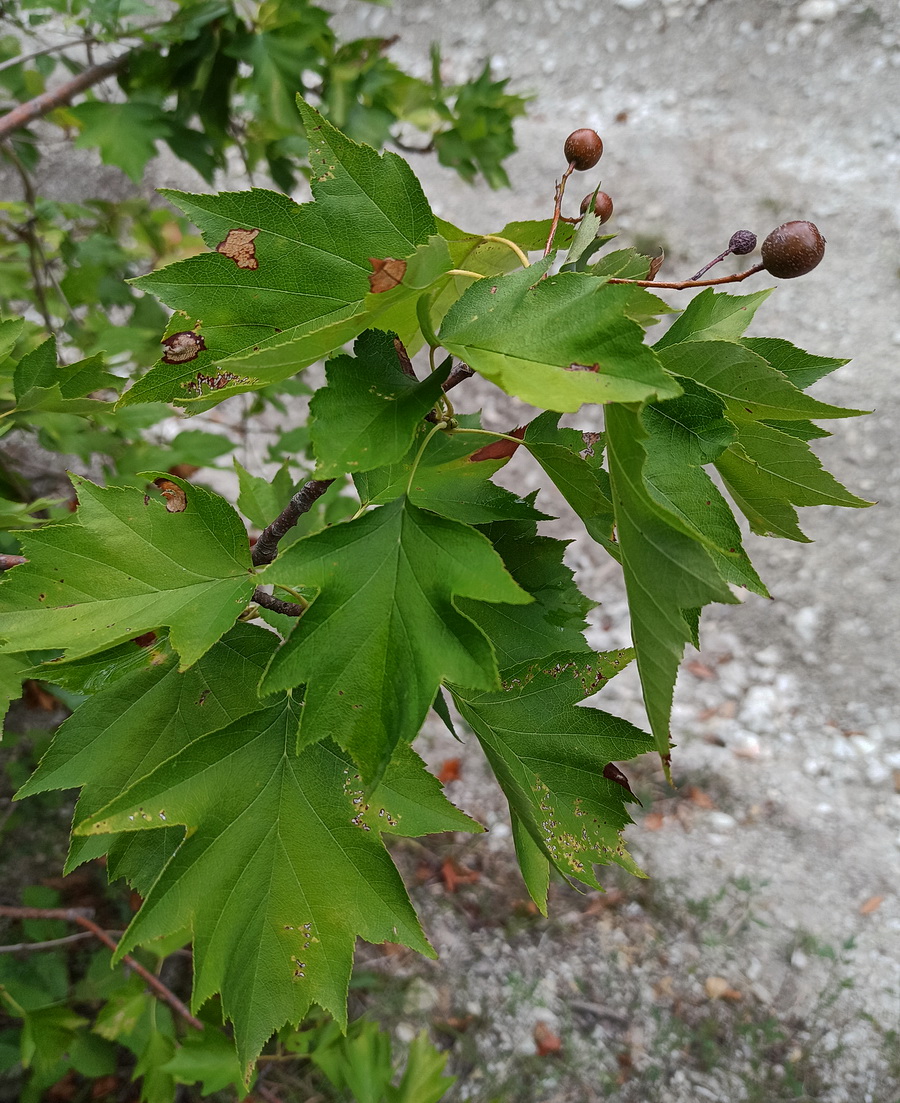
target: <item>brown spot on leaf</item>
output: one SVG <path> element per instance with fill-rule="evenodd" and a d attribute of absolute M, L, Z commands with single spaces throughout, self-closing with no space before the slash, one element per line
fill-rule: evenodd
<path fill-rule="evenodd" d="M 203 337 L 193 331 L 181 331 L 164 338 L 161 343 L 166 347 L 161 360 L 168 364 L 178 364 L 194 360 L 206 347 Z"/>
<path fill-rule="evenodd" d="M 504 459 L 513 455 L 520 445 L 508 439 L 499 439 L 479 449 L 469 456 L 469 462 L 478 462 L 497 459 Z M 524 425 L 510 431 L 507 436 L 523 439 L 526 429 Z"/>
<path fill-rule="evenodd" d="M 183 512 L 186 508 L 187 500 L 185 491 L 175 483 L 170 480 L 163 478 L 158 478 L 153 481 L 161 492 L 166 500 L 166 511 L 172 513 Z"/>
<path fill-rule="evenodd" d="M 564 370 L 576 372 L 591 372 L 598 373 L 600 370 L 600 366 L 598 362 L 591 365 L 582 364 L 574 362 L 567 366 L 566 366 Z"/>
<path fill-rule="evenodd" d="M 136 637 L 132 640 L 138 647 L 143 648 L 150 647 L 156 642 L 157 638 L 156 632 L 151 630 Z"/>
<path fill-rule="evenodd" d="M 216 246 L 216 251 L 234 261 L 240 269 L 254 270 L 258 269 L 259 264 L 255 251 L 254 239 L 261 233 L 259 229 L 246 229 L 236 228 L 229 231 L 224 240 Z"/>
<path fill-rule="evenodd" d="M 407 267 L 406 261 L 393 258 L 368 258 L 373 269 L 373 273 L 369 275 L 370 290 L 374 293 L 380 293 L 390 290 L 401 283 Z"/>

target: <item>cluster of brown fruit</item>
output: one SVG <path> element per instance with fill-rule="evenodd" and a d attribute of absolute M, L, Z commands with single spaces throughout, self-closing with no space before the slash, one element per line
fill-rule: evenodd
<path fill-rule="evenodd" d="M 783 224 L 772 231 L 764 240 L 761 247 L 761 268 L 778 278 L 787 279 L 807 274 L 817 266 L 824 255 L 826 240 L 814 224 L 805 220 L 794 220 Z M 564 154 L 569 167 L 567 171 L 587 171 L 597 164 L 603 154 L 603 143 L 599 135 L 591 128 L 581 128 L 572 132 L 565 141 Z M 739 230 L 733 235 L 726 250 L 693 278 L 697 279 L 714 264 L 730 254 L 744 255 L 756 248 L 756 235 L 747 230 Z M 602 223 L 608 221 L 613 211 L 613 201 L 607 193 L 599 191 L 585 197 L 581 205 L 582 215 L 586 212 L 593 198 L 593 210 Z"/>

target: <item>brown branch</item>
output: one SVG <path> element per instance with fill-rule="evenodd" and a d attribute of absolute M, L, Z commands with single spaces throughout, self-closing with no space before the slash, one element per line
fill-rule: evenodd
<path fill-rule="evenodd" d="M 114 74 L 124 67 L 130 56 L 130 51 L 108 61 L 91 67 L 54 89 L 21 104 L 0 118 L 0 139 L 4 138 L 31 122 L 68 103 L 74 96 Z"/>
<path fill-rule="evenodd" d="M 281 599 L 270 594 L 259 587 L 253 593 L 251 600 L 258 605 L 274 612 L 293 617 L 300 617 L 306 612 L 307 606 Z"/>
<path fill-rule="evenodd" d="M 558 227 L 561 216 L 561 207 L 567 181 L 574 169 L 574 163 L 570 163 L 556 186 L 554 212 L 550 230 L 543 254 L 544 257 L 548 256 L 552 250 L 554 238 Z"/>
<path fill-rule="evenodd" d="M 59 919 L 78 924 L 91 933 L 115 953 L 118 947 L 114 939 L 90 918 L 88 913 L 92 913 L 92 909 L 62 908 L 63 909 L 21 907 L 0 905 L 0 916 L 19 919 Z M 184 1003 L 161 981 L 130 955 L 124 954 L 121 960 L 141 976 L 154 992 L 189 1024 L 201 1032 L 205 1025 L 192 1015 Z"/>
<path fill-rule="evenodd" d="M 624 284 L 641 287 L 680 290 L 740 282 L 764 269 L 764 265 L 760 263 L 743 272 L 728 276 L 704 280 L 689 280 L 677 282 L 661 282 L 650 280 L 636 280 L 621 278 L 610 278 L 606 282 L 612 284 Z"/>
<path fill-rule="evenodd" d="M 252 550 L 252 562 L 256 567 L 271 563 L 275 559 L 279 542 L 297 523 L 300 517 L 310 509 L 317 499 L 323 495 L 333 483 L 334 479 L 326 480 L 310 480 L 292 498 L 280 515 L 261 533 Z"/>
<path fill-rule="evenodd" d="M 13 567 L 21 565 L 28 562 L 27 558 L 22 556 L 10 554 L 0 554 L 0 571 L 4 571 Z"/>
<path fill-rule="evenodd" d="M 453 368 L 442 386 L 443 391 L 447 392 L 465 380 L 472 377 L 476 372 L 466 364 L 461 363 Z"/>

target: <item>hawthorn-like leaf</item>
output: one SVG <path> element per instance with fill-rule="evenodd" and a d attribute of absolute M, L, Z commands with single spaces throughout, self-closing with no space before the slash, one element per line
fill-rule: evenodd
<path fill-rule="evenodd" d="M 647 713 L 660 755 L 666 760 L 669 752 L 669 720 L 674 686 L 685 643 L 695 641 L 696 631 L 691 612 L 713 601 L 732 603 L 736 601 L 704 545 L 683 531 L 682 522 L 651 495 L 645 482 L 648 454 L 644 443 L 648 435 L 637 410 L 615 403 L 606 409 L 606 442 L 618 540 L 629 605 L 633 641 Z"/>
<path fill-rule="evenodd" d="M 695 380 L 725 399 L 729 416 L 740 420 L 834 418 L 859 416 L 863 411 L 842 408 L 820 402 L 797 388 L 789 379 L 760 356 L 741 343 L 709 339 L 700 341 L 689 340 L 658 350 L 661 363 L 674 375 Z"/>
<path fill-rule="evenodd" d="M 741 532 L 730 508 L 704 467 L 719 457 L 735 438 L 736 430 L 724 417 L 724 402 L 706 388 L 684 379 L 685 394 L 676 399 L 644 407 L 641 423 L 649 435 L 642 443 L 647 455 L 643 479 L 651 496 L 672 515 L 672 523 L 680 522 L 683 532 L 702 541 L 723 578 L 730 583 L 744 586 L 764 596 L 768 595 L 741 543 Z"/>
<path fill-rule="evenodd" d="M 628 285 L 611 285 L 601 278 L 569 271 L 542 279 L 553 257 L 505 276 L 478 280 L 447 313 L 440 330 L 441 345 L 508 393 L 538 406 L 563 412 L 577 410 L 583 403 L 628 402 L 676 396 L 681 391 L 676 381 L 664 371 L 650 348 L 643 343 L 644 329 L 624 314 L 625 304 L 632 301 L 637 289 Z"/>
<path fill-rule="evenodd" d="M 590 268 L 591 273 L 598 276 L 602 276 L 641 280 L 646 280 L 651 262 L 649 257 L 642 254 L 633 248 L 623 248 L 606 254 Z"/>
<path fill-rule="evenodd" d="M 256 584 L 246 533 L 236 513 L 222 497 L 170 475 L 165 477 L 185 494 L 185 509 L 169 513 L 162 499 L 130 488 L 102 488 L 78 476 L 71 476 L 80 501 L 74 522 L 52 524 L 20 536 L 27 563 L 7 571 L 0 589 L 0 634 L 6 651 L 62 648 L 69 659 L 89 655 L 166 625 L 184 670 L 204 654 L 229 628 L 248 603 Z"/>
<path fill-rule="evenodd" d="M 82 689 L 95 692 L 61 727 L 37 769 L 17 794 L 17 800 L 51 789 L 83 788 L 78 807 L 82 814 L 103 806 L 200 736 L 219 729 L 261 707 L 255 688 L 279 640 L 274 634 L 256 626 L 238 623 L 187 672 L 178 672 L 177 659 L 164 637 L 146 648 L 130 643 L 91 659 L 68 664 L 45 663 L 45 678 L 67 684 L 79 673 L 83 674 Z M 84 861 L 110 851 L 110 876 L 126 876 L 136 889 L 145 892 L 183 835 L 179 827 L 147 835 L 73 839 L 66 868 L 68 872 Z"/>
<path fill-rule="evenodd" d="M 803 390 L 826 375 L 849 362 L 847 359 L 832 358 L 816 356 L 780 338 L 743 338 L 741 343 L 755 353 L 767 360 L 772 367 L 782 373 L 797 387 Z"/>
<path fill-rule="evenodd" d="M 714 292 L 711 288 L 706 288 L 690 302 L 684 311 L 653 346 L 657 351 L 684 341 L 736 341 L 741 337 L 752 320 L 758 308 L 772 292 L 772 288 L 742 296 Z"/>
<path fill-rule="evenodd" d="M 509 456 L 484 459 L 475 459 L 489 438 L 482 434 L 454 433 L 436 433 L 428 442 L 415 470 L 415 476 L 410 486 L 413 465 L 432 427 L 422 424 L 418 430 L 412 446 L 403 459 L 395 464 L 355 475 L 354 483 L 363 504 L 383 504 L 394 500 L 409 488 L 409 498 L 414 504 L 449 518 L 471 524 L 483 524 L 498 520 L 545 520 L 549 517 L 538 510 L 529 502 L 491 481 L 491 477 L 508 461 Z M 481 425 L 477 415 L 460 415 L 457 419 L 461 428 L 477 428 Z"/>
<path fill-rule="evenodd" d="M 526 603 L 534 600 L 512 580 L 487 538 L 471 528 L 424 511 L 402 496 L 390 504 L 293 544 L 265 571 L 264 580 L 319 591 L 314 601 L 272 660 L 262 684 L 263 693 L 306 685 L 298 749 L 330 737 L 353 755 L 368 785 L 379 778 L 398 742 L 413 740 L 443 680 L 489 690 L 499 683 L 492 645 L 474 623 L 455 609 L 454 598 L 467 597 L 489 602 Z"/>
<path fill-rule="evenodd" d="M 593 865 L 613 862 L 634 873 L 640 873 L 625 848 L 620 832 L 631 820 L 624 806 L 633 799 L 627 789 L 602 775 L 609 762 L 630 759 L 652 748 L 652 738 L 626 721 L 592 708 L 578 708 L 633 658 L 630 650 L 591 655 L 566 653 L 520 664 L 504 671 L 502 690 L 480 694 L 453 686 L 456 705 L 477 736 L 508 801 L 512 813 L 543 856 L 565 875 L 594 888 L 600 888 Z M 540 879 L 530 848 L 526 845 L 526 881 L 531 889 Z M 543 910 L 547 898 L 534 897 Z"/>
<path fill-rule="evenodd" d="M 314 202 L 299 205 L 284 195 L 260 189 L 206 196 L 164 191 L 199 227 L 211 252 L 178 262 L 135 282 L 181 313 L 172 324 L 178 330 L 191 331 L 197 322 L 207 350 L 188 362 L 156 365 L 123 396 L 122 402 L 173 401 L 183 404 L 202 397 L 193 387 L 199 371 L 210 375 L 211 366 L 241 354 L 254 358 L 222 369 L 237 377 L 212 393 L 215 401 L 259 383 L 283 379 L 336 348 L 369 326 L 364 302 L 370 293 L 371 258 L 408 258 L 435 233 L 434 218 L 414 173 L 400 157 L 351 142 L 300 99 L 298 105 L 308 135 Z M 446 246 L 436 239 L 425 259 L 445 269 L 450 266 Z M 310 336 L 336 323 L 342 325 L 325 339 Z"/>
<path fill-rule="evenodd" d="M 505 521 L 483 526 L 481 530 L 491 541 L 515 581 L 536 599 L 531 605 L 491 604 L 469 600 L 458 602 L 460 609 L 478 624 L 491 641 L 501 670 L 527 659 L 536 659 L 563 651 L 573 652 L 590 650 L 583 635 L 587 626 L 585 616 L 594 605 L 576 586 L 572 572 L 562 561 L 567 542 L 537 534 L 537 523 L 529 521 Z"/>
<path fill-rule="evenodd" d="M 526 429 L 524 443 L 568 503 L 582 520 L 590 536 L 605 547 L 617 558 L 618 549 L 612 540 L 614 518 L 608 475 L 601 466 L 604 438 L 596 437 L 590 445 L 590 452 L 583 457 L 580 453 L 588 451 L 589 445 L 577 430 L 558 427 L 559 416 L 548 411 L 533 420 Z"/>
<path fill-rule="evenodd" d="M 22 653 L 18 654 L 0 654 L 0 723 L 5 716 L 12 701 L 17 700 L 22 694 L 22 683 L 25 678 L 34 678 L 33 661 L 29 655 Z"/>
<path fill-rule="evenodd" d="M 245 371 L 266 381 L 279 380 L 340 347 L 366 329 L 375 327 L 395 332 L 412 353 L 422 345 L 416 304 L 425 292 L 436 293 L 452 279 L 447 274 L 453 266 L 447 243 L 438 235 L 433 235 L 405 259 L 369 257 L 368 281 L 371 289 L 353 313 L 312 330 L 279 334 L 252 348 L 237 353 L 222 363 L 228 370 L 241 373 Z"/>
<path fill-rule="evenodd" d="M 84 397 L 92 392 L 103 389 L 119 390 L 123 380 L 105 371 L 102 355 L 96 355 L 68 366 L 58 364 L 56 341 L 53 336 L 24 356 L 17 366 L 14 375 L 14 385 L 17 411 L 43 410 L 85 415 L 100 411 L 109 406 L 109 402 Z"/>
<path fill-rule="evenodd" d="M 68 110 L 82 128 L 74 144 L 80 148 L 98 147 L 103 164 L 114 165 L 122 169 L 134 183 L 139 184 L 146 164 L 156 153 L 156 140 L 168 136 L 169 127 L 158 106 L 150 103 L 133 101 L 119 103 L 94 101 L 82 103 Z"/>
<path fill-rule="evenodd" d="M 809 541 L 799 527 L 795 506 L 831 505 L 835 506 L 864 507 L 873 504 L 852 494 L 825 470 L 805 440 L 763 423 L 746 422 L 739 425 L 736 440 L 716 461 L 716 466 L 735 502 L 747 518 L 753 531 L 761 535 L 777 536 L 801 542 Z"/>
<path fill-rule="evenodd" d="M 286 1022 L 297 1024 L 315 1001 L 345 1025 L 347 992 L 355 939 L 401 942 L 432 957 L 401 880 L 375 830 L 363 818 L 362 798 L 356 793 L 352 763 L 330 742 L 307 747 L 299 757 L 295 752 L 300 703 L 286 697 L 218 732 L 201 737 L 76 828 L 78 834 L 141 829 L 165 822 L 188 827 L 188 835 L 146 896 L 144 903 L 119 943 L 118 957 L 134 947 L 190 926 L 196 963 L 192 1007 L 196 1009 L 218 991 L 224 1016 L 234 1023 L 237 1049 L 245 1075 L 270 1035 Z"/>
<path fill-rule="evenodd" d="M 266 528 L 284 509 L 295 492 L 295 483 L 290 471 L 289 462 L 285 460 L 272 479 L 268 480 L 251 474 L 235 458 L 234 465 L 238 477 L 239 493 L 237 500 L 238 510 L 254 525 L 260 529 Z"/>
<path fill-rule="evenodd" d="M 408 451 L 423 419 L 442 393 L 441 385 L 449 372 L 449 363 L 420 382 L 402 370 L 392 334 L 371 330 L 361 335 L 354 344 L 354 356 L 342 355 L 326 363 L 327 386 L 316 393 L 310 404 L 310 434 L 317 461 L 316 478 L 327 479 L 348 472 L 369 470 L 400 461 Z"/>

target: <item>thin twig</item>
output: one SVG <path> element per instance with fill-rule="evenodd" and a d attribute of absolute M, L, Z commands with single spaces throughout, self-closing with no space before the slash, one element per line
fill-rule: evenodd
<path fill-rule="evenodd" d="M 116 941 L 89 917 L 93 910 L 73 908 L 68 909 L 36 908 L 0 905 L 0 916 L 21 919 L 60 919 L 76 923 L 90 932 L 115 953 L 118 948 Z M 183 1002 L 161 981 L 130 955 L 124 954 L 121 960 L 141 976 L 154 992 L 187 1022 L 196 1029 L 202 1031 L 204 1027 L 203 1023 L 193 1016 Z"/>
<path fill-rule="evenodd" d="M 705 280 L 689 280 L 678 282 L 661 282 L 650 280 L 637 280 L 621 278 L 610 278 L 606 282 L 612 284 L 626 284 L 639 287 L 681 290 L 740 282 L 764 269 L 764 265 L 760 263 L 743 272 L 728 276 Z"/>
<path fill-rule="evenodd" d="M 263 530 L 252 550 L 252 562 L 256 567 L 271 563 L 277 555 L 278 543 L 297 523 L 300 517 L 311 509 L 316 500 L 324 494 L 333 483 L 334 479 L 310 480 L 293 496 L 288 504 L 275 520 Z"/>
<path fill-rule="evenodd" d="M 464 363 L 461 363 L 453 368 L 442 386 L 443 391 L 447 392 L 465 380 L 475 375 L 474 370 Z"/>
<path fill-rule="evenodd" d="M 59 948 L 58 947 L 93 937 L 91 932 L 83 931 L 75 934 L 55 939 L 39 942 L 30 942 L 4 945 L 0 945 L 0 954 L 41 951 Z"/>
<path fill-rule="evenodd" d="M 130 51 L 106 62 L 91 67 L 54 89 L 21 104 L 0 118 L 0 139 L 4 138 L 31 122 L 68 103 L 74 96 L 114 74 L 125 66 L 130 57 Z"/>
<path fill-rule="evenodd" d="M 560 221 L 562 201 L 565 190 L 567 180 L 574 170 L 574 163 L 570 163 L 556 186 L 554 213 L 550 230 L 543 255 L 545 257 L 549 255 L 552 249 L 554 238 Z"/>
<path fill-rule="evenodd" d="M 85 36 L 75 40 L 44 47 L 26 54 L 22 54 L 0 63 L 0 73 L 21 64 L 25 64 L 30 61 L 54 52 L 59 52 L 97 41 L 91 36 Z"/>

